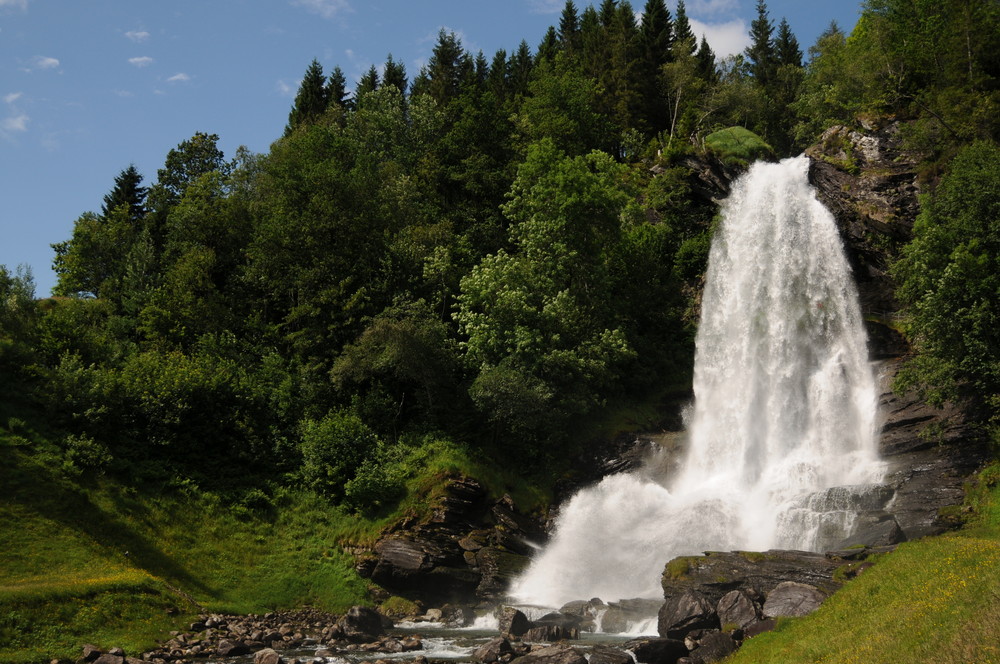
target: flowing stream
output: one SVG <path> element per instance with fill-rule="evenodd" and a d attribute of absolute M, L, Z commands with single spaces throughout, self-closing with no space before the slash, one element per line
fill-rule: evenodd
<path fill-rule="evenodd" d="M 819 202 L 807 180 L 808 158 L 797 157 L 774 164 L 757 163 L 734 184 L 712 243 L 696 346 L 693 405 L 687 416 L 688 449 L 678 472 L 668 479 L 649 469 L 611 476 L 577 494 L 561 508 L 553 538 L 509 591 L 518 603 L 557 608 L 572 600 L 597 597 L 606 600 L 661 597 L 659 582 L 665 563 L 673 557 L 711 550 L 765 550 L 769 548 L 816 550 L 832 547 L 851 533 L 854 516 L 873 492 L 882 470 L 876 452 L 877 392 L 853 280 L 832 214 Z"/>

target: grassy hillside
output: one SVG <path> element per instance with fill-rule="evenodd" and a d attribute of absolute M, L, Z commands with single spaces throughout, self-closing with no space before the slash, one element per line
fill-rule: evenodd
<path fill-rule="evenodd" d="M 354 604 L 370 602 L 367 583 L 356 574 L 345 546 L 370 544 L 384 525 L 404 511 L 419 511 L 429 500 L 445 475 L 459 472 L 472 473 L 497 490 L 515 489 L 516 480 L 476 466 L 459 448 L 445 443 L 420 445 L 404 462 L 411 470 L 405 495 L 381 515 L 363 516 L 335 507 L 312 492 L 262 484 L 263 490 L 237 503 L 180 479 L 161 486 L 133 486 L 128 479 L 67 471 L 44 426 L 12 415 L 9 402 L 0 414 L 0 487 L 0 662 L 42 662 L 54 657 L 75 658 L 86 641 L 106 648 L 117 645 L 137 654 L 203 610 L 246 613 L 309 605 L 337 613 Z M 522 487 L 518 497 L 526 503 L 541 499 Z"/>
<path fill-rule="evenodd" d="M 1000 661 L 1000 644 L 996 637 L 996 626 L 1000 620 L 1000 490 L 1000 468 L 993 466 L 983 474 L 979 485 L 972 493 L 970 505 L 974 512 L 968 527 L 958 532 L 903 544 L 839 591 L 816 612 L 804 618 L 783 621 L 775 631 L 750 640 L 729 662 L 733 664 L 858 663 L 934 662 L 948 664 L 974 664 Z"/>

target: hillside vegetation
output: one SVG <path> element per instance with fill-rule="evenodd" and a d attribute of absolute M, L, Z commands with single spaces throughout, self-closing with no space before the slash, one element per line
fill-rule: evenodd
<path fill-rule="evenodd" d="M 201 607 L 247 612 L 309 604 L 332 610 L 383 596 L 356 575 L 348 552 L 406 514 L 421 512 L 449 474 L 473 474 L 497 497 L 510 492 L 522 510 L 542 510 L 589 443 L 630 426 L 666 393 L 689 389 L 700 290 L 716 208 L 693 166 L 795 155 L 835 123 L 857 128 L 899 121 L 908 149 L 924 156 L 919 180 L 925 194 L 912 241 L 893 260 L 915 358 L 905 379 L 935 401 L 971 390 L 994 427 L 1000 384 L 997 285 L 1000 244 L 1000 6 L 994 1 L 867 0 L 850 36 L 833 25 L 804 56 L 789 24 L 773 20 L 760 0 L 746 53 L 719 61 L 693 34 L 682 1 L 672 15 L 662 0 L 646 1 L 640 18 L 627 0 L 605 0 L 580 12 L 571 0 L 534 51 L 526 42 L 491 57 L 466 51 L 457 36 L 442 30 L 428 64 L 412 78 L 391 58 L 349 90 L 342 71 L 309 64 L 286 125 L 267 153 L 224 156 L 213 133 L 199 132 L 170 149 L 151 183 L 129 165 L 112 181 L 101 210 L 81 213 L 69 238 L 53 246 L 58 283 L 53 298 L 36 299 L 30 272 L 0 266 L 0 475 L 0 661 L 33 661 L 68 655 L 84 640 L 139 648 Z M 980 584 L 980 562 L 993 559 L 994 529 L 983 524 L 967 534 L 906 546 L 865 575 L 815 620 L 849 603 L 864 614 L 862 591 L 881 599 L 894 586 L 916 606 L 924 588 L 954 593 L 954 608 L 975 600 L 943 571 L 920 582 L 916 573 L 954 559 L 956 577 Z M 940 615 L 939 641 L 980 628 L 961 617 Z M 784 629 L 747 649 L 745 657 L 784 637 Z M 898 643 L 886 630 L 874 643 L 890 652 Z M 843 621 L 824 624 L 829 648 L 835 636 Z M 788 626 L 795 639 L 810 622 Z"/>

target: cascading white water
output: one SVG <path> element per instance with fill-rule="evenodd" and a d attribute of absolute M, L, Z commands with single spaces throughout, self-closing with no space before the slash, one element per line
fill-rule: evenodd
<path fill-rule="evenodd" d="M 865 489 L 831 489 L 876 482 L 881 472 L 876 450 L 876 391 L 855 288 L 833 217 L 817 199 L 807 179 L 808 159 L 800 156 L 774 164 L 757 163 L 735 183 L 712 243 L 696 346 L 693 411 L 689 421 L 689 450 L 677 476 L 668 482 L 644 472 L 614 475 L 576 494 L 561 510 L 552 541 L 513 584 L 509 594 L 519 602 L 555 607 L 571 600 L 598 597 L 607 600 L 660 596 L 659 580 L 666 560 L 709 550 L 763 550 L 776 547 L 814 550 L 848 534 L 852 511 L 838 496 L 860 493 Z"/>

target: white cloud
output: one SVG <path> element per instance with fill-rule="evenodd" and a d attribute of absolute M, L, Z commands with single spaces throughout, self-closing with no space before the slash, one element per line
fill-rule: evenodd
<path fill-rule="evenodd" d="M 16 132 L 23 132 L 27 130 L 27 125 L 30 119 L 26 114 L 21 113 L 15 116 L 11 116 L 4 119 L 0 125 L 0 129 L 5 133 Z"/>
<path fill-rule="evenodd" d="M 0 8 L 8 8 L 19 9 L 26 12 L 28 4 L 28 0 L 0 0 Z"/>
<path fill-rule="evenodd" d="M 293 97 L 296 91 L 294 87 L 285 81 L 280 78 L 276 83 L 276 89 L 279 95 L 286 97 Z"/>
<path fill-rule="evenodd" d="M 149 65 L 154 61 L 152 57 L 146 56 L 141 56 L 139 57 L 133 57 L 128 59 L 128 62 L 133 65 L 140 68 L 145 67 Z"/>
<path fill-rule="evenodd" d="M 188 74 L 181 72 L 168 78 L 167 81 L 172 83 L 181 82 L 188 82 L 191 78 Z"/>
<path fill-rule="evenodd" d="M 124 98 L 133 97 L 135 94 L 130 91 L 118 89 L 113 91 L 115 95 Z"/>
<path fill-rule="evenodd" d="M 735 19 L 722 23 L 704 23 L 695 19 L 690 19 L 691 28 L 699 43 L 703 34 L 704 35 L 718 59 L 740 53 L 751 44 L 747 26 L 742 19 Z"/>
<path fill-rule="evenodd" d="M 10 93 L 4 96 L 4 102 L 8 104 L 12 104 L 20 98 L 22 97 L 23 93 L 19 91 L 19 92 Z"/>
<path fill-rule="evenodd" d="M 561 11 L 565 4 L 565 0 L 528 0 L 531 13 L 538 14 L 551 14 Z"/>
<path fill-rule="evenodd" d="M 60 62 L 57 58 L 39 55 L 32 58 L 32 69 L 52 69 L 59 66 Z"/>
<path fill-rule="evenodd" d="M 145 41 L 150 37 L 150 33 L 146 31 L 129 31 L 124 33 L 125 37 L 136 43 L 141 43 Z"/>
<path fill-rule="evenodd" d="M 315 13 L 326 19 L 332 19 L 342 12 L 351 12 L 352 10 L 348 0 L 290 0 L 290 5 L 302 7 L 310 12 Z"/>

